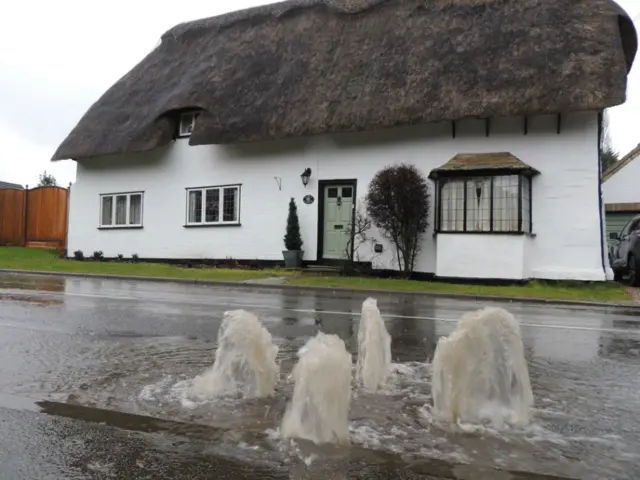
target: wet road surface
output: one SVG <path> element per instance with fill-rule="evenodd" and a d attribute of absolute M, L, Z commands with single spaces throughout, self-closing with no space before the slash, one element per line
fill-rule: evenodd
<path fill-rule="evenodd" d="M 461 314 L 487 305 L 477 302 L 398 295 L 378 296 L 378 303 L 392 338 L 394 372 L 388 390 L 376 396 L 354 392 L 351 416 L 352 448 L 347 452 L 322 452 L 309 467 L 279 441 L 277 428 L 292 388 L 287 379 L 299 347 L 319 331 L 338 334 L 355 354 L 359 311 L 365 295 L 256 288 L 231 288 L 110 280 L 6 275 L 0 277 L 0 478 L 479 478 L 499 478 L 492 468 L 532 472 L 529 476 L 503 478 L 537 478 L 536 473 L 578 478 L 640 479 L 640 311 L 631 309 L 570 308 L 511 303 L 501 304 L 520 320 L 535 398 L 534 420 L 530 428 L 504 433 L 481 430 L 466 433 L 434 422 L 429 415 L 430 389 L 429 364 L 439 337 L 450 333 Z M 213 363 L 217 332 L 224 311 L 239 308 L 258 314 L 279 347 L 282 376 L 275 396 L 270 399 L 195 404 L 185 396 L 190 380 Z M 473 473 L 464 470 L 464 464 L 473 466 Z"/>

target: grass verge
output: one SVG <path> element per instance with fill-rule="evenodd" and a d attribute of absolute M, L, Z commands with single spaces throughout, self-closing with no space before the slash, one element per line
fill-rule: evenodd
<path fill-rule="evenodd" d="M 476 285 L 363 277 L 321 276 L 302 276 L 284 269 L 245 270 L 241 269 L 209 268 L 192 268 L 152 263 L 100 262 L 87 260 L 78 261 L 59 258 L 56 253 L 50 251 L 17 247 L 0 247 L 0 268 L 68 273 L 78 273 L 205 280 L 238 282 L 276 277 L 286 277 L 286 283 L 291 285 L 379 290 L 386 290 L 475 295 L 488 295 L 508 297 L 524 297 L 546 299 L 604 302 L 631 301 L 630 297 L 619 284 L 611 282 L 601 283 L 561 282 L 548 283 L 540 281 L 534 281 L 524 286 L 500 286 Z"/>
<path fill-rule="evenodd" d="M 71 273 L 99 274 L 187 279 L 227 281 L 242 281 L 292 275 L 290 271 L 276 269 L 254 270 L 216 268 L 188 268 L 163 264 L 138 262 L 134 263 L 118 262 L 78 261 L 59 258 L 55 252 L 45 250 L 17 247 L 0 247 L 0 268 L 11 269 Z"/>
<path fill-rule="evenodd" d="M 509 297 L 521 297 L 545 299 L 603 302 L 632 301 L 630 297 L 619 284 L 612 282 L 583 283 L 579 282 L 556 282 L 548 283 L 540 281 L 533 281 L 523 286 L 516 285 L 502 286 L 455 284 L 442 282 L 354 277 L 309 276 L 307 277 L 292 277 L 285 282 L 295 285 L 380 290 L 388 290 L 453 294 L 486 295 Z"/>

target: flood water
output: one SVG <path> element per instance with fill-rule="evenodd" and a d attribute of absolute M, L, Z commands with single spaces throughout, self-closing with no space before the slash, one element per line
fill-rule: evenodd
<path fill-rule="evenodd" d="M 295 451 L 280 438 L 279 426 L 293 390 L 292 372 L 298 350 L 319 331 L 340 336 L 352 356 L 355 367 L 360 310 L 366 296 L 260 288 L 238 289 L 142 282 L 48 277 L 1 276 L 0 289 L 0 408 L 11 398 L 47 399 L 65 404 L 140 415 L 225 431 L 207 446 L 207 452 L 257 465 L 279 464 L 300 454 L 309 464 L 323 452 Z M 377 455 L 391 455 L 408 465 L 431 460 L 481 467 L 590 479 L 640 478 L 640 329 L 640 311 L 631 309 L 584 309 L 513 303 L 501 304 L 520 321 L 535 403 L 530 426 L 499 432 L 486 428 L 464 429 L 437 422 L 432 416 L 430 363 L 439 337 L 450 334 L 461 315 L 489 304 L 414 296 L 393 295 L 376 297 L 391 338 L 392 372 L 383 391 L 368 394 L 354 387 L 349 422 L 352 452 L 375 463 Z M 256 314 L 278 347 L 279 376 L 274 395 L 265 399 L 224 399 L 196 401 L 188 395 L 192 379 L 210 368 L 215 358 L 217 335 L 224 311 L 241 308 Z"/>

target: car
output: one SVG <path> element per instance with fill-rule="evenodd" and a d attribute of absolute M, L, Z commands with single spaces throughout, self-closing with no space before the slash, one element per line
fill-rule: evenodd
<path fill-rule="evenodd" d="M 611 233 L 610 238 L 612 241 L 609 248 L 609 259 L 611 267 L 614 272 L 614 279 L 617 281 L 623 280 L 625 276 L 629 284 L 633 286 L 640 286 L 640 214 L 626 224 L 620 233 Z"/>

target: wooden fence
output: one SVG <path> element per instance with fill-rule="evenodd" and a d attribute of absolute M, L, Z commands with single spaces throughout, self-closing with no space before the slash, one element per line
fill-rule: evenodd
<path fill-rule="evenodd" d="M 0 245 L 10 245 L 57 249 L 65 249 L 67 242 L 67 231 L 69 190 L 61 187 L 40 187 L 30 190 L 0 189 Z"/>

